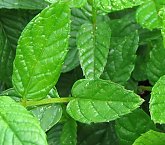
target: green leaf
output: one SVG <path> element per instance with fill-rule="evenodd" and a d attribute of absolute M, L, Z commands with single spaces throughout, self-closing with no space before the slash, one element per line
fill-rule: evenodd
<path fill-rule="evenodd" d="M 34 116 L 38 119 L 42 128 L 45 132 L 49 130 L 51 128 L 61 119 L 62 115 L 62 109 L 61 105 L 57 104 L 50 104 L 52 105 L 48 105 L 38 106 L 30 110 Z M 57 92 L 56 88 L 52 88 L 48 95 L 46 96 L 49 98 L 57 98 L 57 97 L 59 98 L 58 92 Z"/>
<path fill-rule="evenodd" d="M 46 7 L 47 3 L 45 2 L 43 1 L 45 0 L 1 0 L 0 3 L 0 8 L 16 9 L 42 9 Z"/>
<path fill-rule="evenodd" d="M 90 23 L 82 25 L 77 37 L 77 43 L 79 51 L 80 61 L 81 66 L 84 74 L 87 79 L 95 79 L 99 78 L 103 71 L 106 64 L 107 59 L 109 50 L 110 41 L 111 31 L 109 25 L 109 24 L 104 21 L 105 22 L 98 22 L 95 27 L 91 24 Z"/>
<path fill-rule="evenodd" d="M 59 4 L 54 4 L 49 7 L 45 9 L 30 22 L 24 30 L 19 40 L 17 50 L 15 61 L 14 61 L 13 85 L 15 89 L 19 94 L 21 96 L 25 99 L 41 99 L 45 97 L 53 86 L 55 85 L 59 77 L 62 65 L 64 61 L 65 56 L 67 52 L 68 42 L 69 29 L 70 17 L 70 11 L 68 3 L 57 3 Z"/>
<path fill-rule="evenodd" d="M 8 87 L 11 86 L 11 77 L 13 70 L 12 71 L 13 65 L 13 63 L 15 55 L 15 51 L 18 39 L 21 33 L 21 32 L 27 23 L 30 21 L 31 17 L 33 17 L 33 14 L 28 11 L 22 10 L 6 10 L 2 9 L 1 11 L 0 9 L 0 80 L 2 80 Z"/>
<path fill-rule="evenodd" d="M 60 139 L 61 145 L 76 145 L 77 143 L 77 123 L 72 119 L 68 119 L 65 123 L 63 127 Z"/>
<path fill-rule="evenodd" d="M 162 39 L 160 39 L 158 40 L 153 42 L 152 44 L 153 46 L 151 47 L 153 47 L 151 51 L 150 52 L 150 58 L 147 65 L 147 76 L 151 84 L 154 84 L 161 76 L 165 75 L 165 69 L 161 66 L 164 66 L 165 64 L 165 58 L 164 60 L 165 53 L 165 49 L 163 45 Z"/>
<path fill-rule="evenodd" d="M 133 145 L 164 145 L 165 141 L 165 133 L 158 132 L 151 130 L 145 133 L 134 142 Z"/>
<path fill-rule="evenodd" d="M 79 30 L 82 24 L 92 21 L 90 19 L 91 15 L 92 11 L 91 13 L 92 10 L 90 5 L 86 4 L 85 6 L 80 9 L 76 8 L 72 8 L 71 15 L 71 29 L 70 36 L 71 34 L 69 41 L 69 51 L 67 55 L 66 56 L 62 71 L 62 72 L 66 72 L 70 71 L 76 67 L 80 64 L 79 61 L 78 51 L 76 41 L 76 37 Z"/>
<path fill-rule="evenodd" d="M 61 132 L 62 134 L 63 123 L 59 123 L 57 124 L 47 132 L 47 136 L 48 144 L 51 145 L 61 145 L 60 140 Z"/>
<path fill-rule="evenodd" d="M 114 122 L 109 122 L 111 123 L 100 123 L 88 125 L 86 124 L 80 124 L 78 130 L 78 145 L 118 145 L 118 140 L 116 135 L 114 126 Z"/>
<path fill-rule="evenodd" d="M 103 73 L 102 78 L 114 81 L 114 82 L 119 83 L 123 85 L 128 81 L 134 68 L 136 56 L 136 51 L 138 47 L 139 37 L 137 31 L 136 32 L 132 32 L 131 34 L 121 37 L 112 37 L 111 40 L 110 52 L 109 53 L 107 63 Z"/>
<path fill-rule="evenodd" d="M 137 21 L 143 28 L 147 28 L 151 30 L 155 28 L 159 28 L 160 26 L 160 21 L 157 13 L 156 2 L 155 4 L 154 0 L 150 0 L 148 1 L 142 5 L 137 9 L 136 17 Z"/>
<path fill-rule="evenodd" d="M 123 0 L 125 1 L 121 0 L 95 0 L 95 3 L 96 7 L 97 7 L 107 12 L 122 10 L 127 8 L 131 8 L 135 6 L 137 6 L 142 4 L 147 0 Z"/>
<path fill-rule="evenodd" d="M 165 105 L 164 101 L 165 89 L 164 91 L 165 83 L 165 76 L 162 76 L 156 83 L 153 88 L 152 90 L 150 102 L 150 111 L 152 120 L 156 123 L 165 123 L 165 109 L 164 111 Z"/>
<path fill-rule="evenodd" d="M 0 138 L 0 144 L 2 145 L 6 144 L 7 145 L 26 145 L 30 144 L 39 145 L 47 145 L 46 136 L 45 134 L 40 127 L 38 122 L 24 107 L 20 105 L 10 98 L 6 96 L 1 96 L 0 99 L 0 131 L 1 129 Z"/>
<path fill-rule="evenodd" d="M 139 109 L 137 109 L 131 113 L 120 118 L 121 119 L 116 120 L 116 132 L 120 140 L 120 144 L 125 145 L 132 145 L 133 143 L 141 134 L 146 132 L 150 130 L 151 129 L 156 129 L 156 128 L 153 122 L 151 121 L 150 116 L 147 115 L 143 110 Z M 138 117 L 138 122 L 137 120 Z"/>
<path fill-rule="evenodd" d="M 72 89 L 72 93 L 73 99 L 68 103 L 67 107 L 67 111 L 71 117 L 78 121 L 85 123 L 98 122 L 106 122 L 117 119 L 118 118 L 123 115 L 127 114 L 139 107 L 139 105 L 141 105 L 143 101 L 140 97 L 131 91 L 125 90 L 122 86 L 107 80 L 78 80 L 74 85 Z"/>
<path fill-rule="evenodd" d="M 132 73 L 133 78 L 138 81 L 144 81 L 148 79 L 147 76 L 147 64 L 149 60 L 150 48 L 151 50 L 150 46 L 143 46 L 139 47 L 136 54 L 137 54 L 136 63 L 135 62 L 135 67 Z"/>
<path fill-rule="evenodd" d="M 71 0 L 71 6 L 74 7 L 80 7 L 84 6 L 87 2 L 87 0 Z"/>
<path fill-rule="evenodd" d="M 165 46 L 165 7 L 163 7 L 160 11 L 159 15 L 160 13 L 162 20 L 162 28 L 161 33 L 162 33 L 164 48 Z"/>

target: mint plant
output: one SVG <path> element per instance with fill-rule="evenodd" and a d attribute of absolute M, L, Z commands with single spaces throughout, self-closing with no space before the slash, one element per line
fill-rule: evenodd
<path fill-rule="evenodd" d="M 110 145 L 164 145 L 165 139 L 165 105 L 164 101 L 165 73 L 164 65 L 165 49 L 165 2 L 162 0 L 104 0 L 35 0 L 23 1 L 13 0 L 0 1 L 0 145 Z"/>

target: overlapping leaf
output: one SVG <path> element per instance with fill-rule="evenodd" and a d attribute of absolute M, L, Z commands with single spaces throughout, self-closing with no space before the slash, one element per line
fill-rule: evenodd
<path fill-rule="evenodd" d="M 65 123 L 63 127 L 60 139 L 61 145 L 76 145 L 77 143 L 77 125 L 76 121 L 72 119 L 68 119 Z"/>
<path fill-rule="evenodd" d="M 2 145 L 6 144 L 9 145 L 22 145 L 22 144 L 26 145 L 30 144 L 39 145 L 47 145 L 46 136 L 42 129 L 40 128 L 39 123 L 24 107 L 20 105 L 10 98 L 6 96 L 1 96 L 0 99 L 0 131 L 1 129 L 0 138 L 0 144 Z"/>
<path fill-rule="evenodd" d="M 161 66 L 165 65 L 165 58 L 164 60 L 165 53 L 165 49 L 163 45 L 162 39 L 160 39 L 158 40 L 153 42 L 153 48 L 150 53 L 150 58 L 147 65 L 147 76 L 150 82 L 153 84 L 157 81 L 158 81 L 158 80 L 161 76 L 165 75 L 165 69 Z"/>
<path fill-rule="evenodd" d="M 60 104 L 51 104 L 49 105 L 44 105 L 36 107 L 30 110 L 33 114 L 39 121 L 42 128 L 45 132 L 49 130 L 51 128 L 61 119 L 62 113 L 62 106 L 61 108 Z M 55 98 L 59 97 L 58 93 L 56 89 L 57 88 L 52 88 L 47 97 L 50 98 Z"/>
<path fill-rule="evenodd" d="M 91 6 L 88 4 L 85 5 L 85 6 L 80 9 L 76 8 L 72 8 L 71 15 L 71 29 L 70 36 L 71 34 L 69 41 L 69 51 L 67 55 L 66 56 L 62 71 L 63 72 L 67 72 L 75 68 L 75 67 L 79 65 L 78 48 L 77 50 L 76 37 L 78 32 L 82 24 L 92 21 L 90 19 L 92 11 L 91 13 Z"/>
<path fill-rule="evenodd" d="M 79 81 L 75 83 L 72 89 L 72 94 L 73 98 L 69 103 L 67 106 L 67 111 L 74 119 L 84 123 L 99 122 L 106 122 L 117 119 L 121 116 L 129 113 L 140 106 L 144 100 L 140 98 L 140 97 L 131 91 L 126 90 L 121 86 L 110 81 L 104 80 L 79 80 Z"/>
<path fill-rule="evenodd" d="M 121 118 L 116 120 L 116 131 L 118 135 L 120 142 L 120 144 L 125 145 L 132 145 L 133 143 L 141 134 L 146 132 L 150 130 L 151 129 L 155 129 L 155 125 L 154 124 L 151 120 L 149 116 L 142 110 L 141 109 L 137 109 L 131 113 L 122 117 Z M 138 117 L 138 122 L 137 120 Z"/>
<path fill-rule="evenodd" d="M 24 30 L 19 40 L 18 44 L 16 57 L 14 62 L 13 85 L 15 89 L 23 98 L 32 99 L 40 99 L 46 97 L 50 90 L 56 83 L 60 74 L 61 68 L 67 51 L 69 30 L 70 14 L 69 3 L 58 3 L 58 5 L 54 4 L 44 10 L 30 22 Z"/>
<path fill-rule="evenodd" d="M 88 23 L 83 25 L 80 30 L 78 34 L 77 40 L 78 50 L 79 48 L 80 63 L 83 70 L 83 72 L 86 78 L 91 79 L 95 79 L 99 78 L 103 71 L 106 64 L 107 59 L 109 50 L 110 41 L 111 31 L 108 23 L 104 22 L 100 22 L 96 23 L 96 26 L 92 24 Z"/>
<path fill-rule="evenodd" d="M 165 105 L 164 101 L 165 91 L 164 89 L 165 85 L 165 76 L 162 76 L 157 82 L 154 86 L 152 90 L 150 102 L 150 111 L 152 120 L 156 123 L 165 123 L 165 110 L 164 112 Z"/>
<path fill-rule="evenodd" d="M 1 0 L 0 3 L 0 8 L 16 9 L 21 9 L 19 8 L 24 9 L 42 9 L 46 7 L 47 3 L 46 4 L 45 0 Z"/>
<path fill-rule="evenodd" d="M 143 26 L 141 27 L 147 28 L 151 30 L 155 28 L 159 28 L 160 26 L 160 20 L 158 16 L 156 5 L 155 1 L 153 0 L 149 0 L 151 1 L 148 1 L 139 7 L 136 14 L 137 22 Z"/>
<path fill-rule="evenodd" d="M 133 145 L 164 145 L 165 141 L 165 133 L 158 132 L 151 130 L 145 133 L 134 142 Z"/>
<path fill-rule="evenodd" d="M 30 20 L 33 15 L 29 12 L 24 10 L 0 10 L 0 80 L 1 80 L 9 86 L 11 86 L 11 78 L 13 65 L 13 61 L 15 56 L 15 51 L 18 39 L 21 33 L 21 32 L 25 26 Z"/>
<path fill-rule="evenodd" d="M 135 6 L 137 6 L 142 4 L 147 0 L 95 0 L 95 5 L 99 8 L 107 12 L 122 10 L 127 8 L 131 8 Z"/>

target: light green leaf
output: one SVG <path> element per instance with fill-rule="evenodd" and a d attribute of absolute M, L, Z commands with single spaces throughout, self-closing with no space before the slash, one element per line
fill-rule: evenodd
<path fill-rule="evenodd" d="M 70 36 L 71 34 L 69 41 L 69 51 L 67 55 L 66 56 L 62 71 L 62 72 L 66 72 L 70 71 L 76 67 L 80 64 L 79 62 L 78 51 L 76 41 L 76 37 L 79 30 L 82 24 L 87 23 L 91 21 L 90 19 L 91 17 L 92 9 L 90 5 L 86 4 L 85 6 L 80 9 L 76 8 L 72 8 L 71 15 L 71 29 Z"/>
<path fill-rule="evenodd" d="M 65 56 L 67 52 L 68 42 L 69 29 L 70 17 L 70 11 L 68 3 L 57 3 L 59 4 L 54 4 L 49 7 L 45 9 L 30 22 L 24 30 L 19 40 L 17 50 L 16 57 L 14 62 L 13 81 L 13 85 L 15 89 L 23 98 L 30 99 L 36 99 L 36 100 L 44 98 L 48 94 L 50 90 L 56 83 L 59 77 L 62 65 L 64 61 Z"/>
<path fill-rule="evenodd" d="M 131 8 L 135 6 L 137 6 L 142 4 L 147 0 L 96 0 L 94 1 L 96 6 L 97 7 L 107 12 L 122 10 L 127 8 Z"/>
<path fill-rule="evenodd" d="M 74 7 L 81 7 L 87 3 L 87 0 L 71 0 L 71 6 Z"/>
<path fill-rule="evenodd" d="M 139 107 L 139 105 L 141 105 L 143 101 L 140 97 L 131 91 L 125 90 L 121 85 L 105 80 L 78 80 L 74 85 L 72 89 L 72 93 L 73 99 L 71 100 L 67 106 L 67 111 L 71 117 L 78 121 L 85 123 L 98 122 L 108 122 L 116 119 L 123 115 L 127 114 Z"/>
<path fill-rule="evenodd" d="M 139 37 L 137 31 L 136 32 L 132 32 L 131 34 L 125 36 L 119 37 L 112 37 L 111 40 L 110 52 L 109 53 L 107 63 L 103 73 L 102 78 L 114 81 L 114 82 L 119 83 L 123 85 L 128 81 L 134 68 L 136 56 L 136 51 L 138 47 Z"/>
<path fill-rule="evenodd" d="M 165 7 L 163 7 L 160 11 L 161 15 L 160 13 L 162 20 L 162 28 L 161 33 L 162 33 L 164 48 L 165 46 Z"/>
<path fill-rule="evenodd" d="M 165 133 L 158 132 L 151 130 L 145 133 L 140 137 L 137 139 L 136 140 L 133 144 L 134 145 L 164 145 L 165 141 Z"/>
<path fill-rule="evenodd" d="M 153 88 L 152 90 L 150 102 L 150 111 L 152 120 L 156 123 L 165 123 L 165 109 L 164 111 L 165 106 L 164 99 L 165 99 L 164 95 L 165 97 L 165 89 L 164 91 L 165 83 L 165 76 L 162 76 L 156 83 Z"/>
<path fill-rule="evenodd" d="M 137 21 L 143 28 L 147 28 L 151 30 L 155 28 L 159 28 L 160 26 L 160 21 L 157 13 L 156 2 L 155 4 L 154 0 L 150 0 L 148 1 L 142 5 L 137 9 L 136 17 Z"/>
<path fill-rule="evenodd" d="M 78 34 L 77 40 L 78 50 L 79 48 L 80 63 L 83 70 L 83 72 L 86 78 L 91 79 L 95 79 L 99 78 L 103 71 L 106 64 L 107 59 L 109 50 L 110 41 L 111 31 L 108 23 L 104 21 L 105 22 L 98 22 L 95 27 L 91 24 L 90 23 L 82 25 L 82 26 Z"/>
<path fill-rule="evenodd" d="M 21 9 L 19 8 L 24 9 L 42 9 L 46 7 L 47 3 L 45 2 L 43 1 L 45 0 L 1 0 L 0 3 L 0 8 L 16 9 Z"/>
<path fill-rule="evenodd" d="M 34 116 L 38 119 L 42 128 L 45 132 L 49 130 L 51 128 L 61 119 L 62 115 L 62 109 L 61 105 L 57 104 L 50 104 L 52 105 L 48 105 L 38 106 L 30 110 Z M 48 95 L 46 96 L 49 98 L 55 98 L 59 97 L 58 93 L 56 89 L 57 88 L 52 88 Z"/>
<path fill-rule="evenodd" d="M 162 76 L 165 75 L 165 69 L 161 66 L 164 66 L 165 64 L 165 58 L 164 60 L 165 53 L 165 49 L 163 45 L 162 39 L 160 39 L 158 40 L 153 42 L 152 44 L 153 46 L 151 47 L 153 47 L 151 51 L 150 52 L 150 58 L 147 65 L 147 75 L 148 79 L 152 85 L 153 84 Z"/>
<path fill-rule="evenodd" d="M 75 121 L 72 119 L 68 119 L 65 123 L 63 127 L 60 139 L 61 145 L 76 145 L 77 143 L 77 125 L 76 121 Z"/>
<path fill-rule="evenodd" d="M 121 145 L 132 145 L 133 143 L 141 134 L 146 132 L 150 130 L 151 129 L 156 129 L 156 128 L 153 122 L 151 121 L 150 116 L 147 115 L 143 110 L 139 109 L 137 109 L 131 113 L 122 117 L 121 118 L 116 120 L 116 132 L 119 138 L 120 142 Z M 137 120 L 138 117 L 138 122 Z"/>
<path fill-rule="evenodd" d="M 0 131 L 1 129 L 0 138 L 0 144 L 3 145 L 27 145 L 31 144 L 38 145 L 47 145 L 46 136 L 42 129 L 40 128 L 39 123 L 24 107 L 20 105 L 10 98 L 6 96 L 1 96 L 0 99 Z"/>

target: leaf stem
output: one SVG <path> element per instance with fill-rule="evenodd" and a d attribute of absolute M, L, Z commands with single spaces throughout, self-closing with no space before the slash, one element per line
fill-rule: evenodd
<path fill-rule="evenodd" d="M 150 91 L 152 91 L 152 87 L 150 86 L 138 86 L 139 90 L 148 91 L 152 92 Z"/>
<path fill-rule="evenodd" d="M 65 97 L 67 98 L 52 98 L 44 99 L 37 101 L 31 101 L 21 102 L 22 105 L 26 107 L 35 106 L 43 105 L 57 103 L 67 103 L 73 98 L 69 97 Z"/>

